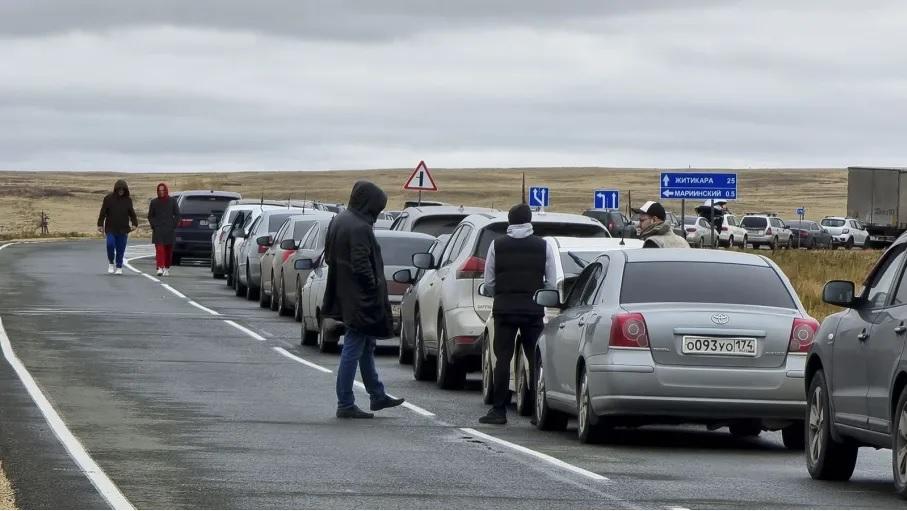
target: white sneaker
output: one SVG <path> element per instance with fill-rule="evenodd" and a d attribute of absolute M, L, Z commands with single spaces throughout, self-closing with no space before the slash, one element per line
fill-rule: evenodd
<path fill-rule="evenodd" d="M 165 268 L 163 271 L 163 276 L 168 276 L 170 275 L 170 271 L 169 268 Z"/>
<path fill-rule="evenodd" d="M 115 273 L 117 275 L 123 275 L 123 272 L 122 268 L 116 268 Z"/>
<path fill-rule="evenodd" d="M 157 268 L 157 273 L 156 271 L 157 276 L 162 276 L 164 274 L 164 270 L 160 268 Z"/>
<path fill-rule="evenodd" d="M 113 264 L 109 264 L 108 267 L 108 271 L 106 271 L 110 274 L 113 274 L 115 270 L 115 265 Z"/>

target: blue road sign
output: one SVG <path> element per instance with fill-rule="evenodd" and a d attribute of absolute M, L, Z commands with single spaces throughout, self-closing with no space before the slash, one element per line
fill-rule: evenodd
<path fill-rule="evenodd" d="M 660 182 L 661 199 L 718 199 L 733 200 L 737 199 L 737 176 L 733 173 L 684 173 L 662 172 Z"/>
<path fill-rule="evenodd" d="M 529 207 L 549 207 L 550 196 L 548 187 L 533 186 L 529 188 Z"/>
<path fill-rule="evenodd" d="M 620 194 L 618 190 L 602 189 L 594 190 L 594 209 L 619 209 L 619 202 Z"/>
<path fill-rule="evenodd" d="M 805 214 L 806 209 L 803 207 L 797 208 L 796 215 L 800 216 L 804 216 Z"/>

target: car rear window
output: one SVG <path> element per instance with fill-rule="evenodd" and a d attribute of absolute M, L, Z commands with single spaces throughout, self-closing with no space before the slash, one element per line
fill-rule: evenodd
<path fill-rule="evenodd" d="M 760 266 L 705 262 L 647 262 L 626 264 L 621 292 L 621 303 L 715 303 L 766 306 L 796 309 L 795 302 L 784 284 L 773 268 Z"/>
<path fill-rule="evenodd" d="M 768 224 L 767 219 L 762 217 L 746 217 L 741 220 L 741 226 L 745 228 L 760 229 L 766 228 Z"/>
<path fill-rule="evenodd" d="M 179 206 L 181 215 L 209 215 L 213 213 L 217 213 L 222 214 L 228 205 L 230 201 L 235 200 L 235 197 L 207 196 L 190 196 L 184 197 Z"/>
<path fill-rule="evenodd" d="M 283 224 L 289 217 L 294 215 L 296 213 L 280 213 L 278 214 L 274 214 L 269 216 L 268 221 L 268 232 L 274 232 L 278 231 Z"/>
<path fill-rule="evenodd" d="M 821 225 L 829 227 L 841 227 L 845 225 L 845 221 L 838 219 L 824 219 L 821 221 Z"/>
<path fill-rule="evenodd" d="M 601 224 L 591 224 L 540 222 L 533 225 L 534 234 L 539 237 L 553 236 L 564 237 L 592 238 L 597 237 L 611 237 Z M 482 230 L 474 255 L 485 258 L 493 240 L 506 234 L 508 223 L 502 222 L 489 225 Z"/>
<path fill-rule="evenodd" d="M 685 225 L 696 225 L 698 222 L 699 217 L 693 216 L 685 216 L 684 221 Z"/>
<path fill-rule="evenodd" d="M 436 237 L 445 234 L 451 234 L 459 224 L 467 215 L 436 215 L 417 218 L 411 229 L 412 232 L 417 232 L 431 235 Z"/>
<path fill-rule="evenodd" d="M 431 239 L 419 238 L 377 237 L 378 244 L 381 248 L 382 258 L 386 266 L 412 266 L 412 255 L 419 253 L 424 253 L 428 252 L 435 240 Z"/>
<path fill-rule="evenodd" d="M 304 236 L 308 233 L 312 226 L 316 224 L 317 220 L 308 220 L 306 221 L 298 221 L 294 226 L 293 239 L 297 241 L 301 241 Z"/>

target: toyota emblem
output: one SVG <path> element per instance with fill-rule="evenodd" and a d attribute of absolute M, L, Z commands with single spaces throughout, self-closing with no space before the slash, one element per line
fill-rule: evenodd
<path fill-rule="evenodd" d="M 712 314 L 711 318 L 712 322 L 718 325 L 726 325 L 729 321 L 729 315 L 722 313 Z"/>

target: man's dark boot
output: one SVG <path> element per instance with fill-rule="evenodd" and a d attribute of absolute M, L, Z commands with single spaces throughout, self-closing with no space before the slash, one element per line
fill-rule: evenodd
<path fill-rule="evenodd" d="M 385 398 L 381 400 L 371 402 L 370 407 L 370 411 L 377 411 L 388 408 L 391 408 L 402 405 L 405 401 L 403 398 L 392 398 L 386 395 Z"/>
<path fill-rule="evenodd" d="M 356 406 L 354 406 L 347 408 L 338 408 L 336 412 L 336 418 L 357 419 L 370 419 L 374 417 L 374 414 L 363 411 Z"/>
<path fill-rule="evenodd" d="M 503 425 L 507 423 L 506 412 L 504 411 L 500 411 L 492 407 L 487 414 L 479 419 L 480 423 L 484 424 Z"/>

